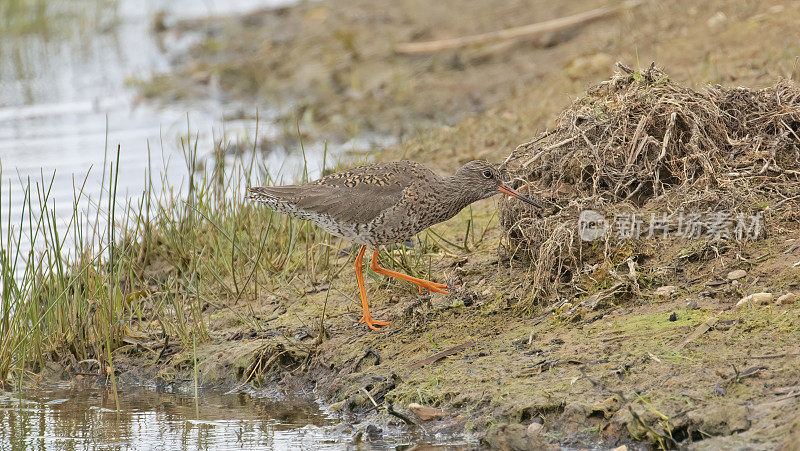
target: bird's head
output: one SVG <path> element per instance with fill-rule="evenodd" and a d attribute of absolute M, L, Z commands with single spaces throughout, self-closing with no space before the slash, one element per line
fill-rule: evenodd
<path fill-rule="evenodd" d="M 467 163 L 455 172 L 454 177 L 463 188 L 466 191 L 472 194 L 476 200 L 490 197 L 502 193 L 512 196 L 534 206 L 541 208 L 541 205 L 510 187 L 507 182 L 503 181 L 501 173 L 497 164 L 493 164 L 483 160 L 474 160 Z"/>

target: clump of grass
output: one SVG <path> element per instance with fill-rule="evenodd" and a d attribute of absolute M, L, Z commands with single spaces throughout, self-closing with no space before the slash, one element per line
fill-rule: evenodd
<path fill-rule="evenodd" d="M 152 170 L 145 174 L 145 188 L 139 197 L 125 200 L 118 197 L 119 150 L 104 174 L 102 199 L 89 199 L 84 193 L 84 183 L 75 186 L 71 214 L 64 228 L 62 219 L 56 217 L 51 194 L 53 179 L 27 182 L 22 200 L 0 191 L 0 209 L 7 209 L 6 223 L 0 226 L 0 355 L 0 382 L 22 381 L 27 370 L 36 372 L 52 359 L 68 366 L 89 360 L 100 361 L 102 376 L 113 376 L 113 355 L 131 333 L 171 338 L 186 350 L 209 338 L 209 314 L 227 307 L 236 312 L 239 300 L 257 298 L 260 290 L 281 288 L 299 273 L 314 281 L 332 262 L 330 238 L 318 229 L 266 209 L 242 203 L 243 187 L 258 173 L 274 178 L 253 159 L 215 164 L 210 169 L 198 170 L 196 144 L 189 138 L 183 142 L 189 174 L 187 186 L 182 190 L 170 185 L 167 180 L 154 180 Z M 258 319 L 244 311 L 237 314 L 242 322 L 260 330 Z M 10 205 L 23 204 L 21 215 L 12 219 Z"/>
<path fill-rule="evenodd" d="M 280 179 L 255 159 L 256 151 L 229 163 L 221 151 L 213 152 L 213 164 L 198 164 L 197 139 L 189 134 L 181 142 L 189 175 L 181 190 L 148 169 L 140 196 L 122 200 L 117 193 L 120 148 L 104 172 L 102 198 L 90 199 L 85 193 L 86 178 L 74 187 L 71 216 L 66 221 L 56 216 L 52 198 L 53 179 L 27 183 L 22 200 L 0 195 L 0 213 L 8 209 L 6 223 L 0 226 L 0 301 L 0 384 L 13 380 L 21 384 L 29 371 L 37 372 L 51 360 L 76 369 L 84 362 L 100 362 L 100 375 L 114 381 L 114 354 L 138 337 L 176 345 L 189 353 L 212 336 L 209 323 L 216 312 L 227 311 L 252 330 L 261 331 L 267 325 L 253 311 L 250 302 L 280 291 L 280 296 L 304 297 L 307 288 L 316 286 L 339 269 L 342 241 L 309 224 L 242 201 L 247 184 L 268 184 Z M 477 243 L 469 228 L 462 245 L 450 242 L 433 232 L 422 237 L 418 246 L 393 248 L 386 264 L 428 278 L 432 250 L 465 249 L 468 238 Z M 10 206 L 22 203 L 24 207 L 19 217 L 12 218 Z M 299 178 L 302 182 L 309 177 L 305 168 Z"/>
<path fill-rule="evenodd" d="M 117 2 L 108 0 L 90 1 L 9 0 L 4 0 L 0 5 L 0 35 L 6 38 L 11 37 L 30 34 L 39 34 L 43 35 L 62 34 L 68 30 L 84 30 L 91 27 L 97 27 L 103 19 L 112 18 L 117 14 Z"/>

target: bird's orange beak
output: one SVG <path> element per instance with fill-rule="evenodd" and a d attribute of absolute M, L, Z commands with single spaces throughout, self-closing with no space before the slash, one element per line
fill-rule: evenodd
<path fill-rule="evenodd" d="M 504 184 L 500 184 L 502 185 L 498 185 L 498 190 L 503 193 L 517 198 L 529 204 L 539 208 L 543 208 L 542 206 L 528 197 L 524 195 Z"/>

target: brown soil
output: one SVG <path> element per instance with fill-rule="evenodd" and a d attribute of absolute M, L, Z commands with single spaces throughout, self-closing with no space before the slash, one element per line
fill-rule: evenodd
<path fill-rule="evenodd" d="M 462 285 L 454 295 L 419 296 L 405 284 L 368 279 L 368 292 L 377 318 L 394 320 L 386 330 L 373 333 L 357 326 L 359 304 L 350 264 L 325 286 L 300 277 L 287 289 L 210 313 L 212 337 L 197 348 L 201 376 L 205 383 L 232 386 L 248 381 L 256 390 L 309 386 L 345 418 L 402 423 L 384 408 L 389 405 L 433 433 L 475 434 L 485 445 L 511 449 L 536 448 L 552 443 L 575 446 L 628 444 L 635 448 L 659 447 L 792 449 L 800 411 L 800 303 L 734 306 L 744 294 L 798 292 L 798 230 L 784 229 L 758 240 L 740 244 L 650 242 L 642 252 L 652 270 L 635 272 L 638 291 L 615 297 L 612 273 L 601 274 L 577 296 L 565 298 L 555 292 L 536 297 L 529 261 L 511 259 L 497 248 L 504 236 L 490 201 L 474 205 L 475 231 L 488 227 L 487 238 L 465 249 L 431 255 L 431 273 Z M 366 131 L 397 134 L 404 140 L 377 158 L 411 158 L 448 170 L 473 157 L 501 161 L 519 144 L 556 125 L 554 119 L 586 86 L 606 79 L 616 60 L 646 66 L 654 59 L 679 83 L 698 90 L 706 82 L 759 88 L 797 75 L 799 6 L 792 3 L 748 1 L 646 2 L 635 10 L 551 36 L 417 57 L 396 56 L 391 50 L 395 42 L 459 36 L 550 19 L 599 6 L 601 2 L 491 1 L 463 2 L 356 1 L 318 2 L 231 19 L 223 24 L 181 24 L 185 29 L 206 30 L 206 44 L 193 50 L 176 74 L 157 80 L 149 92 L 161 95 L 163 86 L 191 96 L 216 79 L 230 96 L 255 96 L 300 105 L 286 114 L 292 123 L 298 116 L 318 136 L 346 137 Z M 189 373 L 192 351 L 171 346 L 154 361 L 133 349 L 117 357 L 117 365 L 172 383 Z M 247 310 L 269 321 L 266 333 L 243 329 L 232 309 Z M 407 411 L 410 402 L 441 407 L 447 415 L 423 423 Z M 466 213 L 436 229 L 454 242 L 463 238 L 467 217 Z M 421 367 L 412 364 L 455 346 L 467 344 L 460 351 Z M 746 269 L 745 278 L 728 282 L 725 275 L 732 269 Z M 677 287 L 673 294 L 660 298 L 654 291 L 663 284 Z M 617 271 L 631 255 L 618 254 L 613 262 Z M 326 338 L 317 344 L 323 309 Z"/>

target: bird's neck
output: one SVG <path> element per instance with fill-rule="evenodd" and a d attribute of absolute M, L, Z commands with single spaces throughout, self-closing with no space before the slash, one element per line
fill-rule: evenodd
<path fill-rule="evenodd" d="M 475 198 L 474 191 L 469 186 L 465 186 L 463 179 L 453 176 L 444 178 L 441 188 L 435 192 L 438 199 L 438 203 L 448 219 L 454 216 L 464 208 L 480 198 Z"/>

